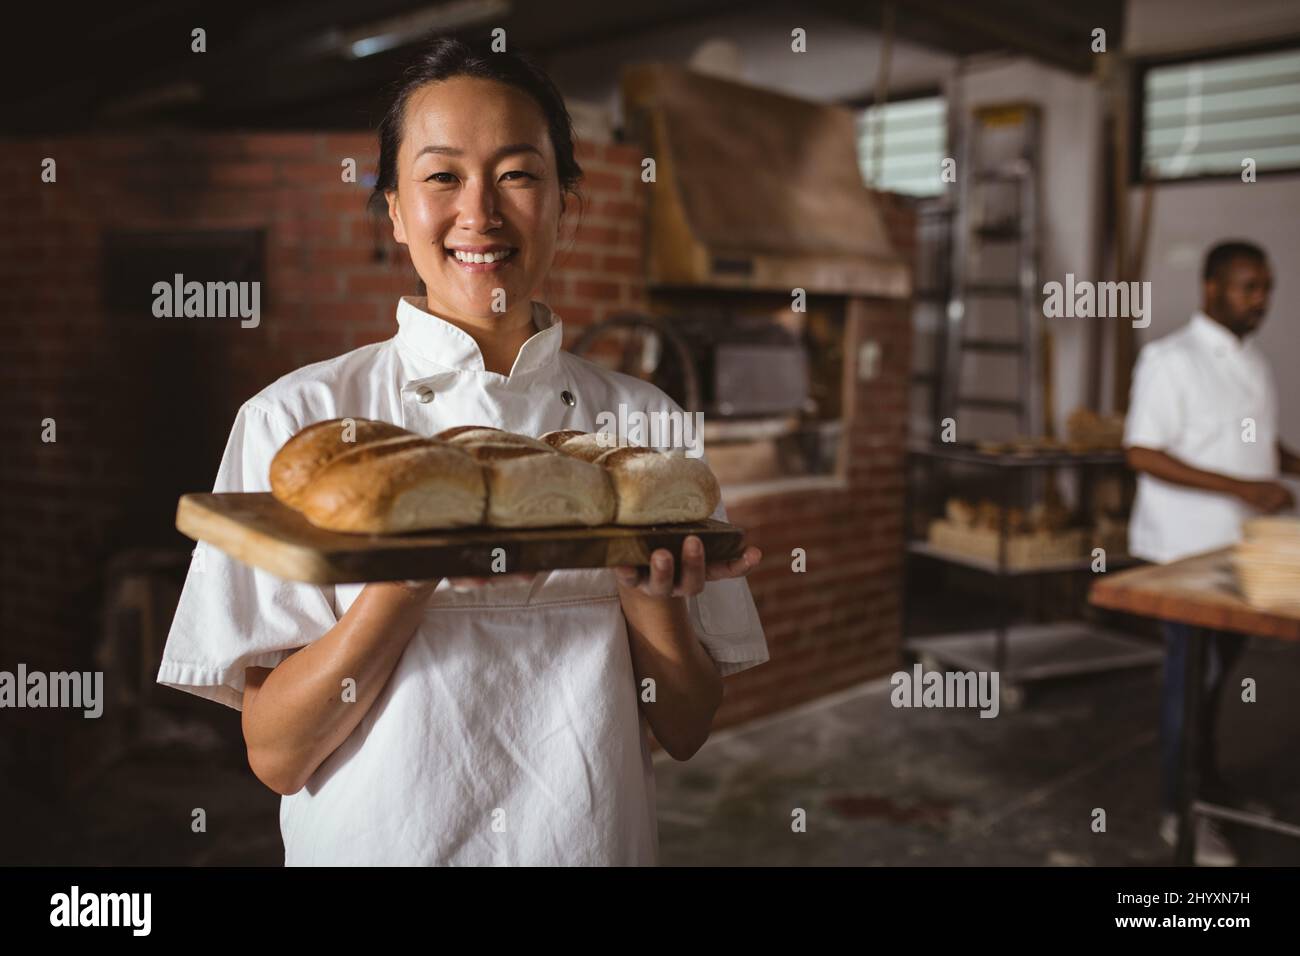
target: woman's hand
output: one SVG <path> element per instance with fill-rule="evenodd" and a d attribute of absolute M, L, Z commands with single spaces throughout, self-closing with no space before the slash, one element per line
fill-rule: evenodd
<path fill-rule="evenodd" d="M 667 549 L 657 549 L 651 554 L 649 573 L 630 566 L 614 567 L 638 687 L 648 680 L 656 687 L 655 701 L 638 703 L 657 740 L 675 760 L 688 760 L 708 738 L 714 716 L 724 696 L 721 669 L 695 633 L 685 598 L 702 592 L 706 582 L 744 576 L 761 561 L 761 551 L 751 546 L 736 560 L 706 563 L 703 541 L 693 534 L 683 541 L 680 575 L 674 587 L 674 557 Z"/>
<path fill-rule="evenodd" d="M 753 546 L 747 547 L 741 556 L 732 560 L 706 563 L 703 543 L 698 536 L 691 535 L 684 540 L 680 581 L 674 586 L 674 556 L 664 548 L 652 552 L 649 572 L 630 566 L 616 566 L 614 570 L 620 585 L 628 589 L 634 589 L 652 597 L 681 597 L 698 594 L 703 590 L 705 582 L 746 576 L 761 561 L 761 550 Z"/>
<path fill-rule="evenodd" d="M 438 577 L 433 579 L 380 581 L 367 583 L 361 592 L 367 595 L 369 601 L 392 607 L 422 605 L 428 602 L 443 579 Z"/>

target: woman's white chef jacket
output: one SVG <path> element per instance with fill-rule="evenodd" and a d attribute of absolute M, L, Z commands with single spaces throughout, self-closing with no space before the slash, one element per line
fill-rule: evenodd
<path fill-rule="evenodd" d="M 529 583 L 494 583 L 470 593 L 455 593 L 444 579 L 379 698 L 353 732 L 296 794 L 282 798 L 280 818 L 288 865 L 653 864 L 657 853 L 654 779 L 623 616 L 612 570 L 594 569 L 541 572 Z M 213 491 L 269 491 L 268 468 L 275 451 L 300 428 L 322 419 L 360 417 L 392 422 L 426 436 L 456 425 L 486 424 L 533 436 L 564 427 L 594 432 L 600 411 L 681 411 L 661 389 L 562 351 L 562 322 L 547 306 L 534 302 L 535 333 L 522 347 L 508 376 L 486 370 L 476 342 L 465 331 L 427 312 L 423 298 L 403 297 L 398 308 L 394 337 L 291 372 L 246 401 L 237 414 Z M 281 580 L 200 544 L 188 573 L 156 680 L 240 710 L 245 667 L 272 667 L 328 631 L 350 606 L 364 585 L 322 586 Z M 710 581 L 700 595 L 687 599 L 694 631 L 725 676 L 768 660 L 766 641 L 746 580 Z"/>

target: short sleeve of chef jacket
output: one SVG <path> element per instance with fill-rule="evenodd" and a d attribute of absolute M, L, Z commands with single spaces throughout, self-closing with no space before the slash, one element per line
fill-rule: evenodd
<path fill-rule="evenodd" d="M 768 661 L 769 653 L 765 637 L 748 581 L 744 577 L 707 582 L 701 594 L 687 597 L 688 608 L 698 639 L 718 665 L 721 676 L 727 676 Z M 721 502 L 711 517 L 726 522 L 727 514 Z"/>
<path fill-rule="evenodd" d="M 1166 351 L 1161 351 L 1161 342 L 1149 343 L 1140 350 L 1134 369 L 1129 408 L 1125 421 L 1123 444 L 1126 448 L 1135 446 L 1159 450 L 1169 449 L 1182 437 L 1185 417 L 1180 380 L 1186 380 L 1173 365 Z"/>
<path fill-rule="evenodd" d="M 688 611 L 699 640 L 717 664 L 723 677 L 769 661 L 769 653 L 764 633 L 748 581 L 744 577 L 707 582 L 701 594 L 687 597 Z M 725 507 L 721 502 L 710 517 L 720 521 L 728 521 Z M 667 410 L 684 415 L 680 406 L 664 394 Z M 707 450 L 703 450 L 702 460 L 708 465 Z"/>
<path fill-rule="evenodd" d="M 333 587 L 288 581 L 249 566 L 204 543 L 198 543 L 191 561 L 157 675 L 158 682 L 241 710 L 246 667 L 275 667 L 294 651 L 322 636 L 338 621 L 333 609 Z M 296 429 L 268 409 L 247 401 L 237 413 L 214 484 L 213 492 L 269 492 L 269 467 L 272 457 Z"/>

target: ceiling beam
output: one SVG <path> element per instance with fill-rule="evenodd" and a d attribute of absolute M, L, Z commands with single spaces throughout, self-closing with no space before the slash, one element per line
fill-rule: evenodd
<path fill-rule="evenodd" d="M 986 0 L 979 5 L 949 0 L 912 0 L 907 6 L 913 10 L 920 8 L 953 29 L 981 38 L 991 46 L 998 46 L 1028 55 L 1047 63 L 1078 73 L 1091 73 L 1093 56 L 1088 42 L 1089 34 L 1083 34 L 1077 43 L 1062 40 L 1053 35 L 1055 31 L 1046 28 L 1040 14 L 1030 14 Z"/>
<path fill-rule="evenodd" d="M 1001 49 L 1030 56 L 1049 64 L 1078 73 L 1091 73 L 1093 55 L 1089 46 L 1091 26 L 1083 30 L 1081 19 L 1071 18 L 1069 23 L 1060 17 L 1045 18 L 1038 0 L 982 0 L 978 5 L 958 0 L 895 0 L 895 35 L 900 39 L 961 56 Z M 890 0 L 816 0 L 816 6 L 824 12 L 878 33 L 882 30 L 884 8 Z M 1094 25 L 1107 28 L 1108 45 L 1114 45 L 1116 25 L 1108 22 L 1105 15 L 1097 13 Z M 1078 32 L 1078 42 L 1069 38 L 1073 32 Z M 1104 0 L 1103 8 L 1114 5 Z"/>

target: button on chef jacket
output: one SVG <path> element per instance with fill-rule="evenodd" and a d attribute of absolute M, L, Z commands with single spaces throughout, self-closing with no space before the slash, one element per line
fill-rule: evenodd
<path fill-rule="evenodd" d="M 531 582 L 502 582 L 459 594 L 442 580 L 381 694 L 358 726 L 297 793 L 282 798 L 280 818 L 286 865 L 638 865 L 656 863 L 657 839 L 653 769 L 615 576 L 609 568 L 539 572 Z M 532 436 L 565 427 L 595 432 L 600 411 L 682 411 L 658 388 L 561 350 L 562 320 L 541 303 L 532 303 L 536 333 L 524 343 L 508 376 L 486 370 L 479 347 L 468 333 L 427 311 L 424 298 L 404 297 L 397 306 L 397 333 L 391 338 L 291 372 L 247 400 L 236 415 L 213 491 L 268 492 L 270 460 L 286 440 L 311 422 L 360 416 L 395 423 L 426 437 L 457 425 L 484 424 Z M 241 710 L 245 667 L 272 667 L 327 632 L 350 607 L 364 584 L 323 586 L 279 579 L 201 543 L 190 566 L 157 676 L 158 682 Z M 746 580 L 711 581 L 686 603 L 695 634 L 726 676 L 768 660 L 766 641 Z"/>
<path fill-rule="evenodd" d="M 1137 446 L 1163 451 L 1189 466 L 1247 480 L 1276 480 L 1279 470 L 1277 454 L 1277 397 L 1268 360 L 1251 335 L 1243 340 L 1200 311 L 1180 329 L 1143 346 L 1137 359 L 1123 441 L 1125 447 Z M 1179 485 L 1140 472 L 1129 527 L 1130 552 L 1141 559 L 1162 563 L 1229 546 L 1242 539 L 1242 522 L 1261 513 L 1233 496 Z M 1253 441 L 1247 440 L 1246 419 L 1254 420 Z"/>

